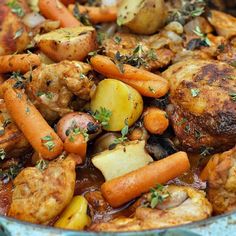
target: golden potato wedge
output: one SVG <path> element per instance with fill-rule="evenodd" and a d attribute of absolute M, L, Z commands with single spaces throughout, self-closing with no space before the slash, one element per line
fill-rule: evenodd
<path fill-rule="evenodd" d="M 165 6 L 164 0 L 135 0 L 137 1 L 129 0 L 123 0 L 119 8 L 118 15 L 117 23 L 120 25 L 124 25 L 126 26 L 134 32 L 140 34 L 145 34 L 149 35 L 154 33 L 163 26 L 167 18 L 167 9 Z"/>
<path fill-rule="evenodd" d="M 50 58 L 56 62 L 64 60 L 83 60 L 87 56 L 89 52 L 96 50 L 96 30 L 92 27 L 73 27 L 71 28 L 64 28 L 58 29 L 48 33 L 42 35 L 38 35 L 34 38 L 40 50 Z"/>

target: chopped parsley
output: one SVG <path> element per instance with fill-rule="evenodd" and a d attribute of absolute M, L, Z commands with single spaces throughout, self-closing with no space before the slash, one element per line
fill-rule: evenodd
<path fill-rule="evenodd" d="M 156 91 L 155 89 L 149 86 L 148 88 L 150 92 L 151 91 L 153 93 L 157 92 Z"/>
<path fill-rule="evenodd" d="M 96 120 L 100 122 L 103 127 L 107 127 L 109 123 L 110 117 L 111 119 L 112 112 L 104 107 L 100 107 L 100 110 L 96 110 L 93 116 Z"/>
<path fill-rule="evenodd" d="M 152 209 L 156 208 L 156 206 L 164 201 L 168 198 L 170 197 L 170 193 L 166 190 L 166 187 L 160 184 L 158 184 L 156 188 L 151 188 L 150 191 L 150 195 L 149 204 Z"/>
<path fill-rule="evenodd" d="M 42 138 L 41 139 L 43 144 L 49 151 L 53 150 L 53 149 L 55 146 L 55 144 L 51 135 L 48 135 Z"/>
<path fill-rule="evenodd" d="M 192 97 L 197 97 L 199 95 L 200 91 L 200 90 L 196 88 L 197 89 L 192 89 L 190 90 L 191 92 Z"/>
<path fill-rule="evenodd" d="M 49 100 L 53 99 L 53 95 L 54 96 L 52 92 L 44 92 L 38 91 L 37 94 L 38 97 L 44 96 Z"/>
<path fill-rule="evenodd" d="M 45 160 L 42 159 L 38 161 L 37 162 L 35 166 L 35 167 L 41 171 L 44 171 L 48 166 L 49 162 Z"/>
<path fill-rule="evenodd" d="M 185 123 L 187 122 L 187 118 L 183 118 L 178 122 L 176 124 L 177 126 L 181 126 Z"/>
<path fill-rule="evenodd" d="M 229 95 L 232 101 L 236 102 L 236 92 L 233 92 L 229 93 Z"/>
<path fill-rule="evenodd" d="M 82 129 L 77 127 L 78 128 L 74 128 L 71 133 L 71 131 L 69 131 L 69 140 L 70 142 L 74 142 L 75 140 L 75 136 L 79 134 L 82 134 L 86 142 L 88 141 L 89 137 L 89 136 L 86 130 Z"/>
<path fill-rule="evenodd" d="M 23 9 L 22 9 L 20 5 L 17 1 L 18 0 L 12 0 L 12 1 L 7 3 L 7 5 L 10 9 L 11 8 L 12 13 L 14 13 L 20 17 L 23 17 L 25 13 Z"/>

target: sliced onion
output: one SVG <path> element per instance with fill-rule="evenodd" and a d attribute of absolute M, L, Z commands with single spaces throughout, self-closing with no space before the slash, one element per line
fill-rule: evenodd
<path fill-rule="evenodd" d="M 26 14 L 23 19 L 23 23 L 30 28 L 34 28 L 46 20 L 45 19 L 42 15 L 38 14 L 40 13 L 31 12 L 33 13 Z"/>

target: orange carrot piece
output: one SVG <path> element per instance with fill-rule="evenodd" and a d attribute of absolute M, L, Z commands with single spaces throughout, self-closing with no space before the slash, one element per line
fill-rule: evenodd
<path fill-rule="evenodd" d="M 117 17 L 117 8 L 115 7 L 93 7 L 78 5 L 79 12 L 82 14 L 86 14 L 91 22 L 95 24 L 99 23 L 108 22 L 112 22 L 116 21 Z M 75 6 L 74 4 L 70 4 L 68 7 L 69 11 L 72 12 L 74 11 Z"/>
<path fill-rule="evenodd" d="M 60 21 L 61 25 L 61 27 L 71 27 L 82 26 L 82 25 L 70 12 L 59 0 L 39 0 L 39 7 L 40 11 L 45 17 L 49 19 L 54 20 Z"/>
<path fill-rule="evenodd" d="M 174 154 L 159 161 L 156 161 L 146 166 L 114 179 L 108 181 L 104 183 L 101 187 L 101 191 L 104 197 L 112 207 L 118 207 L 131 200 L 150 190 L 150 188 L 155 187 L 158 183 L 162 184 L 186 172 L 190 168 L 190 164 L 186 152 L 179 152 Z"/>
<path fill-rule="evenodd" d="M 144 96 L 158 98 L 163 96 L 167 93 L 169 89 L 169 85 L 168 81 L 160 76 L 145 70 L 136 68 L 132 66 L 124 64 L 123 66 L 124 72 L 122 73 L 114 62 L 108 57 L 100 55 L 95 55 L 97 56 L 92 57 L 90 61 L 93 68 L 98 72 L 108 77 L 120 80 L 125 83 L 126 83 L 140 92 L 140 94 Z"/>
<path fill-rule="evenodd" d="M 0 56 L 0 73 L 5 73 L 17 71 L 18 72 L 25 73 L 31 69 L 41 64 L 40 58 L 38 55 L 34 54 L 16 54 L 14 55 L 8 55 Z"/>
<path fill-rule="evenodd" d="M 169 124 L 169 119 L 168 121 L 166 112 L 156 107 L 149 107 L 144 114 L 144 119 L 143 117 L 144 125 L 144 126 L 150 133 L 155 134 L 163 134 L 166 129 L 168 128 Z"/>
<path fill-rule="evenodd" d="M 215 158 L 211 158 L 208 162 L 204 169 L 202 171 L 200 175 L 200 179 L 203 181 L 207 181 L 211 172 L 216 168 L 217 164 L 217 159 Z"/>
<path fill-rule="evenodd" d="M 73 133 L 68 136 L 67 137 L 64 143 L 64 147 L 65 151 L 79 155 L 83 160 L 85 159 L 87 147 L 87 143 L 83 135 L 81 134 L 73 134 Z"/>
<path fill-rule="evenodd" d="M 19 128 L 24 134 L 27 139 L 36 151 L 40 154 L 42 158 L 50 160 L 60 155 L 63 150 L 63 144 L 61 140 L 51 127 L 48 124 L 37 109 L 35 107 L 28 99 L 26 95 L 21 91 L 17 90 L 16 92 L 12 87 L 9 86 L 4 94 L 4 98 L 8 112 Z"/>

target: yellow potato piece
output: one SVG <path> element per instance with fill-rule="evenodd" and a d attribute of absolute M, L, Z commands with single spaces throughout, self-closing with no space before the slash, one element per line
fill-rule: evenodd
<path fill-rule="evenodd" d="M 67 229 L 79 230 L 83 230 L 85 226 L 89 225 L 91 223 L 91 219 L 90 218 L 87 214 L 87 210 L 88 204 L 86 199 L 82 196 L 75 196 L 67 207 L 61 215 L 60 217 L 54 225 L 55 227 Z"/>
<path fill-rule="evenodd" d="M 111 111 L 112 113 L 107 127 L 104 127 L 105 130 L 110 131 L 120 131 L 124 127 L 126 122 L 130 126 L 135 123 L 142 113 L 143 107 L 143 101 L 141 96 L 136 90 L 122 82 L 114 79 L 105 79 L 98 84 L 96 91 L 91 101 L 91 110 L 94 112 L 99 109 L 104 108 Z"/>

